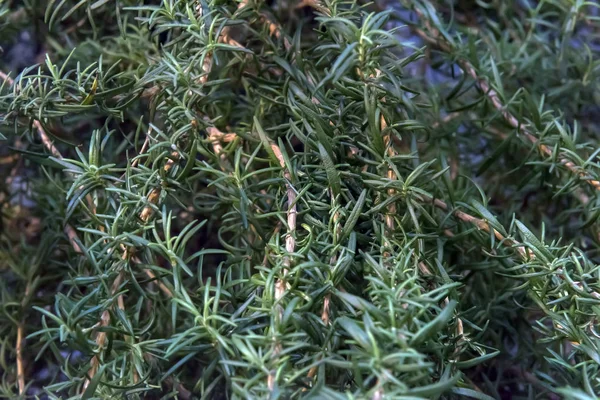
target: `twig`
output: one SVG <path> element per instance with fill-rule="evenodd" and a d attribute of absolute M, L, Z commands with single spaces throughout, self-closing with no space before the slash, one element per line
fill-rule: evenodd
<path fill-rule="evenodd" d="M 147 198 L 148 204 L 142 210 L 139 216 L 142 221 L 147 222 L 154 213 L 154 206 L 158 204 L 162 191 L 162 187 L 154 187 L 150 192 Z M 172 152 L 170 157 L 163 168 L 166 173 L 174 166 L 175 161 L 179 159 L 179 153 L 175 151 Z"/>
<path fill-rule="evenodd" d="M 291 44 L 284 31 L 280 24 L 276 21 L 273 16 L 265 12 L 258 11 L 260 17 L 260 21 L 267 26 L 270 35 L 273 36 L 279 40 L 283 37 L 283 43 L 286 50 L 291 50 Z M 238 9 L 241 9 L 249 4 L 248 0 L 243 0 L 238 4 Z"/>
<path fill-rule="evenodd" d="M 145 274 L 151 279 L 157 282 L 158 285 L 162 292 L 166 294 L 169 298 L 173 298 L 173 294 L 171 290 L 162 282 L 161 282 L 151 270 L 146 268 L 147 269 L 144 269 Z M 135 262 L 139 264 L 141 261 L 135 257 L 134 262 Z"/>
<path fill-rule="evenodd" d="M 271 15 L 265 13 L 261 13 L 261 22 L 267 25 L 270 35 L 273 36 L 279 40 L 283 37 L 284 48 L 288 51 L 290 50 L 292 46 L 288 38 L 284 33 L 283 29 L 280 24 L 277 23 Z"/>
<path fill-rule="evenodd" d="M 83 386 L 82 393 L 86 390 L 91 380 L 97 373 L 100 363 L 99 354 L 100 354 L 106 340 L 107 335 L 105 331 L 100 331 L 97 335 L 95 341 L 98 348 L 98 354 L 94 355 L 90 363 L 90 369 Z M 120 271 L 111 288 L 111 297 L 116 293 L 120 286 L 124 277 L 123 271 Z M 110 311 L 107 309 L 102 312 L 101 316 L 100 327 L 105 327 L 109 325 L 110 321 Z M 118 300 L 120 309 L 123 306 L 121 296 L 119 296 L 120 300 Z M 124 252 L 122 259 L 128 259 L 128 252 Z"/>
<path fill-rule="evenodd" d="M 19 394 L 22 395 L 25 389 L 25 381 L 23 355 L 22 351 L 24 332 L 24 323 L 18 325 L 17 334 L 17 344 L 16 348 L 17 358 L 17 371 Z M 36 128 L 43 145 L 55 158 L 62 160 L 64 157 L 51 141 L 40 122 L 34 118 L 33 124 Z M 77 254 L 84 254 L 78 243 L 79 239 L 76 231 L 71 225 L 67 223 L 64 229 L 70 244 Z M 88 379 L 84 382 L 83 391 L 88 387 L 90 381 L 97 372 L 100 361 L 97 354 L 91 359 L 91 365 Z M 145 268 L 144 271 L 149 278 L 156 280 L 161 291 L 171 298 L 173 297 L 172 291 L 163 283 L 157 278 L 151 270 Z M 168 172 L 180 155 L 174 151 L 163 169 Z M 106 332 L 99 332 L 96 338 L 96 343 L 99 349 L 103 347 L 106 340 Z M 124 276 L 121 271 L 113 283 L 111 291 L 113 295 L 119 287 Z M 110 322 L 110 313 L 106 309 L 101 316 L 100 326 L 107 326 Z M 150 202 L 156 204 L 160 196 L 160 188 L 152 191 L 148 197 Z M 139 217 L 145 222 L 151 216 L 153 209 L 150 207 L 145 207 Z M 151 127 L 150 126 L 141 150 L 141 154 L 145 152 L 149 145 Z M 14 85 L 14 80 L 0 70 L 0 78 L 4 79 L 10 86 Z M 124 300 L 122 295 L 117 298 L 118 307 L 124 310 Z M 124 248 L 123 259 L 127 259 L 130 253 L 127 249 Z M 178 385 L 180 392 L 191 393 L 180 384 Z M 24 300 L 29 297 L 30 285 L 27 285 Z M 138 166 L 139 158 L 132 162 L 133 167 Z M 136 258 L 132 261 L 138 263 L 142 262 Z M 227 135 L 224 140 L 231 139 Z"/>
<path fill-rule="evenodd" d="M 230 137 L 228 136 L 233 134 L 225 134 L 215 127 L 207 127 L 206 130 L 208 134 L 208 137 L 212 145 L 214 153 L 218 157 L 220 166 L 223 171 L 230 169 L 230 165 L 226 155 L 223 151 L 223 147 L 221 144 L 225 137 Z M 235 134 L 232 135 L 236 136 Z"/>
<path fill-rule="evenodd" d="M 22 394 L 25 386 L 24 381 L 24 369 L 22 355 L 22 346 L 24 326 L 19 325 L 17 335 L 17 364 L 19 393 Z M 44 146 L 55 158 L 60 159 L 64 158 L 60 152 L 54 145 L 45 132 L 40 122 L 34 119 L 33 124 L 36 128 Z M 76 253 L 83 254 L 81 247 L 77 244 L 78 236 L 76 231 L 70 224 L 66 224 L 64 229 L 70 243 Z M 84 382 L 83 391 L 88 387 L 90 381 L 97 372 L 100 361 L 97 354 L 91 359 L 91 365 L 88 379 Z M 156 204 L 160 196 L 160 188 L 158 189 L 153 189 L 148 197 L 149 202 Z M 140 217 L 143 221 L 147 221 L 152 214 L 153 210 L 149 205 L 141 211 Z M 99 349 L 103 347 L 106 340 L 106 332 L 99 332 L 95 339 Z M 110 323 L 110 313 L 106 309 L 101 316 L 100 326 L 105 327 Z M 123 279 L 123 272 L 120 272 L 118 276 L 113 283 L 111 291 L 113 295 L 119 287 Z M 165 171 L 169 171 L 178 157 L 178 153 L 174 152 L 164 167 Z M 159 288 L 169 297 L 173 297 L 172 291 L 161 282 L 158 281 Z M 0 77 L 12 86 L 14 82 L 8 75 L 0 70 Z M 123 296 L 119 296 L 117 302 L 119 308 L 124 309 L 124 303 Z M 148 269 L 144 269 L 145 273 L 152 279 L 156 279 L 156 276 Z M 145 151 L 149 144 L 149 134 L 141 148 Z M 129 251 L 124 248 L 123 259 L 129 258 Z M 134 167 L 140 161 L 137 159 L 132 164 Z M 29 288 L 27 288 L 25 297 L 27 297 Z"/>
<path fill-rule="evenodd" d="M 23 298 L 21 302 L 21 306 L 23 314 L 22 318 L 17 328 L 16 356 L 17 372 L 17 376 L 19 395 L 22 396 L 25 392 L 26 385 L 25 380 L 25 368 L 24 361 L 23 350 L 25 331 L 25 317 L 26 319 L 25 307 L 27 306 L 26 302 L 29 298 L 31 290 L 31 285 L 29 281 L 26 286 L 25 293 Z"/>
<path fill-rule="evenodd" d="M 284 171 L 284 178 L 286 179 L 287 201 L 288 206 L 287 215 L 287 219 L 288 231 L 286 237 L 286 251 L 287 253 L 283 260 L 284 269 L 283 272 L 284 277 L 288 272 L 291 262 L 289 255 L 293 253 L 295 249 L 295 234 L 297 218 L 296 193 L 291 184 L 291 175 L 285 164 L 284 158 L 278 145 L 272 143 L 271 148 Z M 282 297 L 285 290 L 286 284 L 284 279 L 280 279 L 276 284 L 275 298 L 278 300 Z"/>
<path fill-rule="evenodd" d="M 509 247 L 514 247 L 524 259 L 533 258 L 534 256 L 533 252 L 524 245 L 513 239 L 505 237 L 502 233 L 490 226 L 490 224 L 482 219 L 473 216 L 457 209 L 451 210 L 445 202 L 439 199 L 429 198 L 423 198 L 424 201 L 432 204 L 439 209 L 446 211 L 450 211 L 456 217 L 462 221 L 474 225 L 479 229 L 489 233 L 493 233 L 496 238 L 503 244 Z"/>
<path fill-rule="evenodd" d="M 456 209 L 450 210 L 449 206 L 441 200 L 428 197 L 421 197 L 423 202 L 429 203 L 442 210 L 451 212 L 455 217 L 464 222 L 474 225 L 479 229 L 489 233 L 493 233 L 500 243 L 508 247 L 515 248 L 521 257 L 525 262 L 536 258 L 532 250 L 528 248 L 522 243 L 514 239 L 505 236 L 495 229 L 486 221 Z M 562 268 L 556 269 L 556 275 L 570 286 L 580 292 L 586 292 L 582 283 L 578 281 L 573 281 L 567 278 Z M 463 333 L 463 322 L 458 317 L 457 332 L 461 336 Z M 592 291 L 587 293 L 596 299 L 600 299 L 600 293 Z M 455 235 L 450 230 L 444 230 L 445 234 L 451 237 Z M 570 343 L 578 344 L 578 342 L 572 342 Z"/>
<path fill-rule="evenodd" d="M 492 227 L 489 223 L 482 219 L 473 216 L 459 210 L 450 210 L 448 205 L 440 199 L 436 199 L 424 197 L 422 201 L 429 203 L 442 210 L 449 211 L 456 217 L 462 221 L 474 225 L 479 229 L 488 233 L 492 233 L 504 246 L 516 248 L 524 261 L 527 261 L 535 258 L 535 255 L 532 250 L 528 248 L 523 244 L 514 239 L 506 237 L 498 231 Z M 584 288 L 580 281 L 571 281 L 570 286 L 574 286 L 580 291 L 584 291 Z M 556 270 L 558 276 L 562 279 L 565 279 L 564 272 L 561 267 Z M 594 292 L 588 293 L 597 299 L 600 299 L 600 293 Z"/>
<path fill-rule="evenodd" d="M 17 378 L 19 395 L 22 396 L 25 391 L 25 379 L 24 364 L 22 348 L 23 348 L 24 334 L 24 324 L 22 320 L 18 327 L 17 331 L 16 354 L 17 374 Z"/>
<path fill-rule="evenodd" d="M 53 143 L 46 133 L 41 124 L 37 119 L 33 119 L 33 124 L 36 129 L 41 140 L 44 146 L 55 158 L 59 159 L 63 159 L 62 155 L 59 151 L 54 145 Z M 10 86 L 14 86 L 14 80 L 7 75 L 7 74 L 0 70 L 0 77 L 7 82 Z"/>
<path fill-rule="evenodd" d="M 284 267 L 282 272 L 283 278 L 278 278 L 275 284 L 275 301 L 277 304 L 283 296 L 286 289 L 286 283 L 285 278 L 291 265 L 290 255 L 295 251 L 295 235 L 297 219 L 296 197 L 296 193 L 291 185 L 291 175 L 285 164 L 284 158 L 280 149 L 276 144 L 271 143 L 271 148 L 284 172 L 284 178 L 286 179 L 287 201 L 288 208 L 287 213 L 287 219 L 286 254 L 283 259 L 283 265 Z M 275 376 L 274 372 L 270 372 L 268 378 L 268 387 L 270 391 L 274 391 L 275 381 Z M 273 358 L 277 358 L 281 350 L 281 344 L 276 342 L 274 350 Z M 283 315 L 283 308 L 278 304 L 278 316 L 280 320 Z"/>
<path fill-rule="evenodd" d="M 79 239 L 77 233 L 73 227 L 69 224 L 66 224 L 64 230 L 71 245 L 75 252 L 79 254 L 83 254 L 83 252 L 81 248 L 77 242 Z"/>
<path fill-rule="evenodd" d="M 140 155 L 145 153 L 146 152 L 150 142 L 150 135 L 152 130 L 152 126 L 150 125 L 146 134 L 146 137 L 144 141 L 140 150 Z M 132 162 L 131 166 L 132 168 L 136 167 L 139 163 L 140 162 L 140 158 L 138 157 Z"/>
<path fill-rule="evenodd" d="M 508 124 L 526 137 L 532 144 L 537 145 L 540 151 L 548 156 L 552 156 L 553 152 L 550 147 L 540 142 L 534 134 L 512 114 L 502 102 L 498 94 L 489 84 L 486 79 L 480 77 L 472 64 L 464 58 L 460 58 L 456 61 L 462 69 L 475 80 L 482 91 L 490 100 L 492 104 Z M 453 50 L 452 46 L 445 40 L 439 30 L 432 25 L 430 19 L 420 10 L 415 7 L 415 11 L 432 36 L 430 36 L 424 31 L 418 28 L 412 28 L 426 42 L 435 46 L 446 53 L 451 54 Z M 578 168 L 573 162 L 561 157 L 559 160 L 564 166 L 574 174 L 584 180 L 594 188 L 600 191 L 600 181 L 592 179 L 587 176 L 586 172 Z"/>
<path fill-rule="evenodd" d="M 385 223 L 389 236 L 393 235 L 395 228 L 395 222 L 394 217 L 396 214 L 397 210 L 395 202 L 393 202 L 388 205 L 385 217 Z M 387 152 L 390 157 L 397 155 L 393 146 L 392 133 L 390 130 L 384 137 L 384 142 L 387 148 Z M 372 396 L 372 400 L 381 400 L 384 396 L 384 391 L 383 384 L 378 377 L 376 384 L 377 388 Z M 387 263 L 390 256 L 391 242 L 387 239 L 388 235 L 385 235 L 385 244 L 387 248 L 383 254 L 385 261 L 383 262 Z M 380 116 L 380 131 L 383 133 L 387 129 L 388 125 L 382 113 Z M 391 167 L 389 167 L 386 174 L 388 179 L 392 181 L 397 179 L 396 175 Z M 388 196 L 393 197 L 395 194 L 395 190 L 389 188 L 388 192 Z M 381 76 L 381 72 L 377 70 L 377 76 Z M 385 98 L 381 100 L 384 102 Z"/>
<path fill-rule="evenodd" d="M 576 198 L 584 205 L 587 205 L 590 199 L 589 197 L 582 188 L 578 187 L 573 193 Z M 486 126 L 484 129 L 493 134 L 505 140 L 508 138 L 508 135 L 504 132 L 497 128 L 492 126 Z"/>
<path fill-rule="evenodd" d="M 57 149 L 49 138 L 39 121 L 34 119 L 33 124 L 36 128 L 43 144 L 46 148 L 55 158 L 63 160 L 63 157 L 59 150 Z M 67 223 L 64 229 L 70 243 L 73 248 L 77 253 L 82 254 L 82 250 L 75 240 L 79 238 L 75 230 L 71 225 Z M 6 81 L 9 85 L 13 86 L 15 81 L 2 71 L 0 71 L 0 78 Z"/>

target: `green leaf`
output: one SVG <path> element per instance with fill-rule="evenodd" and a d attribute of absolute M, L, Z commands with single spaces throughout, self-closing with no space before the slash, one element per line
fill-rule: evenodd
<path fill-rule="evenodd" d="M 494 78 L 495 85 L 494 83 L 494 85 L 497 92 L 501 99 L 505 98 L 504 97 L 503 85 L 501 80 L 500 75 L 493 57 L 490 57 L 490 62 Z"/>
<path fill-rule="evenodd" d="M 366 199 L 367 190 L 363 189 L 345 225 L 344 225 L 340 239 L 340 243 L 344 240 L 349 236 L 357 222 L 359 218 Z"/>
<path fill-rule="evenodd" d="M 508 235 L 504 228 L 496 218 L 489 210 L 476 200 L 472 200 L 471 202 L 474 208 L 475 208 L 482 218 L 486 220 L 490 224 L 492 228 L 500 232 L 504 237 L 508 236 Z"/>
<path fill-rule="evenodd" d="M 480 400 L 495 400 L 495 398 L 481 392 L 474 390 L 466 388 L 460 388 L 456 387 L 451 389 L 452 393 L 454 393 L 460 396 L 460 398 L 472 398 Z"/>
<path fill-rule="evenodd" d="M 369 350 L 371 349 L 371 343 L 369 338 L 366 332 L 353 320 L 349 318 L 345 317 L 341 317 L 336 320 L 346 332 L 346 333 L 356 341 L 358 345 L 362 346 L 364 349 Z"/>
<path fill-rule="evenodd" d="M 433 335 L 443 328 L 448 322 L 452 317 L 457 304 L 456 300 L 451 300 L 448 304 L 442 311 L 442 312 L 431 321 L 419 329 L 411 339 L 410 342 L 411 346 L 417 346 L 429 339 Z"/>
<path fill-rule="evenodd" d="M 338 196 L 341 192 L 341 183 L 340 178 L 338 172 L 335 168 L 335 166 L 329 155 L 321 143 L 318 144 L 320 156 L 325 168 L 330 187 L 333 193 L 333 196 Z"/>
<path fill-rule="evenodd" d="M 81 397 L 82 400 L 87 400 L 93 397 L 98 387 L 106 365 L 101 365 L 96 373 L 89 382 L 88 386 L 84 392 Z"/>
<path fill-rule="evenodd" d="M 569 400 L 596 400 L 597 398 L 596 396 L 592 396 L 579 389 L 571 387 L 567 387 L 563 388 L 556 389 L 556 392 L 564 396 L 564 399 Z"/>
<path fill-rule="evenodd" d="M 501 156 L 505 154 L 513 138 L 515 138 L 517 134 L 517 130 L 513 130 L 513 132 L 504 140 L 503 140 L 501 144 L 495 148 L 492 154 L 485 158 L 484 162 L 481 164 L 476 173 L 476 175 L 480 176 L 485 172 L 495 163 L 499 160 Z"/>
<path fill-rule="evenodd" d="M 482 363 L 497 356 L 500 352 L 501 351 L 497 351 L 490 353 L 464 361 L 459 361 L 454 364 L 460 369 L 465 369 L 473 367 Z"/>
<path fill-rule="evenodd" d="M 279 165 L 279 162 L 276 156 L 271 147 L 271 142 L 259 121 L 255 115 L 254 120 L 254 125 L 259 135 L 261 142 L 267 153 L 270 157 L 273 162 Z"/>
<path fill-rule="evenodd" d="M 426 385 L 416 388 L 408 389 L 407 394 L 426 397 L 427 398 L 439 397 L 454 386 L 462 376 L 461 372 L 457 374 L 450 378 L 446 379 L 442 379 L 437 382 L 432 384 Z"/>
<path fill-rule="evenodd" d="M 547 260 L 551 260 L 553 257 L 551 253 L 541 241 L 522 223 L 517 220 L 515 222 L 517 227 L 521 234 L 524 239 L 524 242 L 529 244 L 536 255 L 541 255 Z"/>
<path fill-rule="evenodd" d="M 357 41 L 347 46 L 344 51 L 340 54 L 332 66 L 329 73 L 316 87 L 315 91 L 317 91 L 326 84 L 331 81 L 336 82 L 354 65 L 357 56 L 354 51 L 354 50 L 358 45 Z"/>

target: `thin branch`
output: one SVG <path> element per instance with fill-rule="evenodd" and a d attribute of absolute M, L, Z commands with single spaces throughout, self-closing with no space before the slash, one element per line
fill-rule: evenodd
<path fill-rule="evenodd" d="M 25 389 L 24 376 L 24 366 L 22 356 L 22 347 L 24 326 L 20 323 L 17 333 L 17 364 L 19 392 L 21 395 Z M 64 159 L 62 155 L 49 138 L 38 120 L 34 120 L 33 124 L 36 128 L 43 144 L 50 153 L 57 159 Z M 66 224 L 64 229 L 70 243 L 77 254 L 84 254 L 78 243 L 79 239 L 76 231 L 70 224 Z M 83 386 L 83 392 L 88 386 L 90 381 L 97 372 L 100 362 L 97 354 L 92 358 L 89 374 Z M 154 204 L 158 202 L 160 195 L 160 188 L 153 189 L 148 197 L 148 201 Z M 180 155 L 174 151 L 171 155 L 164 168 L 167 173 Z M 140 218 L 145 222 L 149 219 L 153 212 L 152 207 L 146 206 L 140 214 Z M 99 349 L 102 349 L 106 340 L 106 332 L 99 332 L 95 340 Z M 113 295 L 119 287 L 124 276 L 121 271 L 113 283 L 111 291 Z M 107 326 L 110 322 L 110 313 L 106 309 L 101 316 L 100 326 Z M 169 297 L 173 297 L 171 290 L 167 287 L 162 282 L 158 281 L 159 288 Z M 0 70 L 0 77 L 12 86 L 14 82 L 8 75 Z M 117 300 L 119 308 L 124 309 L 124 303 L 123 296 L 119 296 Z M 145 141 L 142 147 L 142 151 L 146 150 L 149 144 L 149 131 Z M 148 269 L 144 269 L 146 275 L 155 280 L 156 276 Z M 126 248 L 123 254 L 123 259 L 129 258 L 129 252 Z M 137 159 L 131 164 L 135 167 L 140 160 Z M 29 287 L 25 290 L 27 299 Z"/>
<path fill-rule="evenodd" d="M 43 144 L 50 153 L 56 158 L 61 160 L 64 158 L 58 149 L 54 145 L 46 133 L 39 121 L 34 119 L 33 124 L 36 128 L 41 140 Z M 71 225 L 67 223 L 64 228 L 65 234 L 66 234 L 71 245 L 76 253 L 83 254 L 82 250 L 78 244 L 77 245 L 78 236 L 75 230 Z M 14 80 L 1 70 L 0 73 L 0 77 L 7 82 L 10 86 L 14 86 Z"/>
<path fill-rule="evenodd" d="M 159 202 L 162 191 L 162 187 L 154 187 L 150 192 L 147 198 L 148 204 L 144 207 L 139 216 L 143 222 L 147 222 L 154 213 L 154 208 Z M 167 173 L 173 166 L 180 156 L 178 152 L 174 150 L 171 154 L 164 166 L 163 169 Z"/>
<path fill-rule="evenodd" d="M 265 13 L 261 13 L 261 20 L 267 27 L 271 36 L 273 36 L 279 40 L 283 39 L 284 48 L 288 51 L 290 50 L 292 46 L 287 36 L 284 32 L 280 24 L 275 21 L 274 17 L 269 14 Z"/>
<path fill-rule="evenodd" d="M 511 238 L 506 237 L 484 220 L 473 216 L 457 209 L 451 210 L 445 202 L 439 199 L 429 198 L 423 198 L 424 201 L 432 204 L 436 207 L 442 210 L 451 212 L 456 217 L 462 221 L 474 225 L 479 229 L 489 233 L 493 233 L 497 240 L 498 240 L 503 244 L 507 246 L 516 248 L 520 255 L 525 259 L 533 258 L 534 256 L 531 250 L 526 248 L 526 246 Z"/>
<path fill-rule="evenodd" d="M 99 357 L 106 341 L 107 335 L 105 331 L 100 331 L 97 335 L 95 341 L 98 348 L 98 354 L 94 355 L 90 363 L 90 369 L 83 386 L 82 393 L 86 390 L 91 380 L 96 374 L 100 365 L 100 361 Z M 114 296 L 123 281 L 124 275 L 123 271 L 120 271 L 111 288 L 111 296 Z M 101 316 L 100 327 L 105 327 L 109 325 L 110 321 L 110 312 L 108 308 L 102 312 Z M 125 252 L 122 257 L 122 259 L 127 259 L 129 253 Z M 123 307 L 121 298 L 119 301 L 119 308 Z"/>
<path fill-rule="evenodd" d="M 489 84 L 485 78 L 480 77 L 473 65 L 464 58 L 460 58 L 456 61 L 462 69 L 475 80 L 482 91 L 490 100 L 495 109 L 499 112 L 507 123 L 521 133 L 544 154 L 548 156 L 552 156 L 553 152 L 552 148 L 544 144 L 539 142 L 538 138 L 522 123 L 514 116 L 502 102 L 497 92 Z M 420 9 L 414 8 L 416 13 L 422 21 L 424 25 L 431 34 L 431 36 L 423 30 L 415 27 L 413 29 L 424 41 L 438 48 L 444 52 L 450 54 L 454 52 L 452 47 L 448 42 L 444 40 L 443 36 L 439 30 L 433 26 L 429 18 Z M 584 180 L 596 190 L 600 190 L 600 181 L 588 177 L 585 171 L 577 167 L 573 162 L 561 157 L 559 160 L 565 167 L 575 175 Z"/>
<path fill-rule="evenodd" d="M 456 209 L 450 210 L 449 206 L 442 200 L 429 197 L 422 197 L 421 200 L 426 203 L 429 203 L 442 210 L 449 211 L 457 218 L 462 221 L 473 225 L 484 232 L 493 233 L 500 243 L 507 247 L 515 248 L 524 262 L 535 259 L 535 253 L 524 244 L 514 239 L 505 236 L 495 229 L 486 221 Z M 564 281 L 578 292 L 585 292 L 584 285 L 578 281 L 573 281 L 567 277 L 563 269 L 559 268 L 555 271 L 557 277 Z M 596 299 L 600 299 L 600 293 L 592 291 L 587 293 Z M 459 323 L 457 327 L 457 331 L 462 334 L 463 325 L 459 318 Z M 455 235 L 450 231 L 444 229 L 444 233 L 451 237 Z M 572 342 L 577 344 L 579 342 Z"/>
<path fill-rule="evenodd" d="M 527 261 L 535 258 L 535 255 L 532 250 L 528 248 L 522 243 L 514 239 L 505 236 L 495 229 L 486 221 L 456 209 L 450 210 L 449 206 L 444 201 L 437 199 L 424 197 L 422 201 L 429 203 L 442 210 L 451 212 L 456 217 L 462 221 L 474 225 L 479 229 L 489 233 L 493 233 L 496 238 L 504 245 L 508 247 L 516 248 L 516 249 L 524 261 Z M 584 286 L 579 281 L 571 281 L 570 285 L 575 287 L 580 291 L 584 291 Z M 557 275 L 562 279 L 566 279 L 565 274 L 561 267 L 556 270 Z M 600 293 L 595 292 L 591 292 L 590 295 L 597 299 L 600 299 Z"/>
<path fill-rule="evenodd" d="M 589 197 L 582 188 L 578 187 L 573 193 L 576 198 L 584 205 L 587 205 L 590 199 Z M 504 132 L 497 128 L 492 126 L 487 126 L 483 129 L 505 140 L 508 138 L 508 135 Z"/>
<path fill-rule="evenodd" d="M 277 145 L 272 143 L 271 148 L 284 171 L 284 178 L 286 179 L 287 201 L 288 206 L 287 215 L 287 219 L 288 231 L 286 237 L 286 251 L 287 253 L 283 260 L 284 269 L 283 272 L 284 277 L 288 272 L 291 262 L 289 254 L 293 253 L 295 249 L 295 234 L 297 218 L 296 193 L 291 184 L 291 175 L 286 166 L 281 150 Z M 276 285 L 276 290 L 275 295 L 277 301 L 282 297 L 286 287 L 285 280 L 281 278 Z"/>
<path fill-rule="evenodd" d="M 39 120 L 33 119 L 33 124 L 36 129 L 41 140 L 44 146 L 55 158 L 59 159 L 63 159 L 63 156 L 55 146 L 43 128 Z M 14 80 L 7 75 L 7 74 L 0 70 L 0 77 L 7 82 L 10 86 L 14 86 Z"/>
<path fill-rule="evenodd" d="M 151 279 L 157 282 L 158 285 L 161 291 L 166 294 L 169 298 L 173 298 L 173 294 L 171 290 L 162 282 L 161 282 L 151 270 L 146 268 L 147 269 L 144 269 L 145 274 Z M 137 258 L 133 260 L 138 264 L 142 262 Z"/>
<path fill-rule="evenodd" d="M 206 128 L 207 134 L 208 132 L 208 137 L 212 145 L 215 154 L 219 160 L 219 164 L 222 170 L 225 171 L 232 168 L 227 158 L 227 154 L 223 153 L 223 147 L 221 143 L 226 137 L 231 138 L 231 135 L 238 136 L 234 134 L 226 134 L 215 127 L 211 126 Z"/>
<path fill-rule="evenodd" d="M 286 289 L 286 283 L 285 278 L 291 265 L 290 255 L 295 251 L 295 235 L 297 220 L 296 193 L 291 185 L 291 175 L 285 164 L 284 158 L 280 149 L 276 144 L 271 143 L 271 148 L 284 172 L 284 178 L 286 179 L 287 201 L 288 206 L 287 217 L 286 254 L 283 259 L 283 264 L 284 268 L 282 272 L 283 278 L 278 278 L 275 284 L 275 301 L 277 304 L 283 296 Z M 268 387 L 270 391 L 274 391 L 275 381 L 275 372 L 270 372 L 268 378 Z M 277 358 L 281 350 L 281 344 L 276 341 L 274 351 L 273 358 Z M 283 315 L 283 308 L 278 304 L 278 316 L 280 320 Z"/>
<path fill-rule="evenodd" d="M 28 282 L 26 286 L 25 293 L 21 302 L 22 318 L 17 328 L 16 356 L 17 372 L 17 378 L 19 394 L 21 396 L 25 394 L 26 385 L 25 378 L 25 366 L 23 352 L 23 348 L 25 340 L 25 320 L 26 316 L 25 309 L 27 305 L 26 302 L 28 300 L 31 293 L 31 282 Z"/>
<path fill-rule="evenodd" d="M 23 355 L 24 329 L 24 323 L 22 320 L 18 327 L 17 331 L 16 354 L 17 373 L 18 391 L 21 397 L 25 392 L 25 376 Z"/>
<path fill-rule="evenodd" d="M 147 150 L 149 146 L 151 136 L 150 135 L 152 130 L 152 126 L 150 125 L 146 134 L 146 137 L 143 144 L 141 149 L 140 150 L 140 155 L 145 153 Z M 132 168 L 136 167 L 139 163 L 140 161 L 140 157 L 139 157 L 134 160 L 133 161 L 131 165 Z"/>
<path fill-rule="evenodd" d="M 290 42 L 282 27 L 275 19 L 271 14 L 264 12 L 258 11 L 260 18 L 260 22 L 266 25 L 269 31 L 269 34 L 279 40 L 283 39 L 284 48 L 289 51 L 292 47 Z M 238 6 L 238 10 L 243 8 L 249 5 L 249 0 L 242 0 Z"/>

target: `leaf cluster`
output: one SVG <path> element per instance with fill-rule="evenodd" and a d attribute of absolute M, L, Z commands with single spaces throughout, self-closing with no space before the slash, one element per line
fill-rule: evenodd
<path fill-rule="evenodd" d="M 0 396 L 8 398 L 269 398 L 394 399 L 595 398 L 600 391 L 600 268 L 598 264 L 600 171 L 597 130 L 600 61 L 598 5 L 583 1 L 408 2 L 397 5 L 336 0 L 306 0 L 299 4 L 250 1 L 62 1 L 9 2 L 0 8 L 0 29 L 9 38 L 29 21 L 46 54 L 39 63 L 11 73 L 0 59 L 0 136 L 3 140 L 0 191 L 3 227 L 0 245 Z"/>

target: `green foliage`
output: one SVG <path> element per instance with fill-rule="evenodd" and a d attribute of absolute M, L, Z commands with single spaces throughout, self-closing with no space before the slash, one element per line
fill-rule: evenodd
<path fill-rule="evenodd" d="M 336 0 L 309 0 L 304 2 L 224 1 L 11 1 L 0 7 L 0 25 L 6 55 L 24 29 L 42 43 L 40 62 L 21 71 L 10 71 L 6 56 L 0 64 L 6 76 L 0 92 L 2 234 L 0 240 L 0 398 L 207 398 L 448 399 L 553 398 L 594 399 L 600 391 L 600 224 L 600 169 L 597 137 L 600 94 L 600 12 L 596 3 L 576 0 L 457 2 L 418 1 L 395 5 Z"/>

